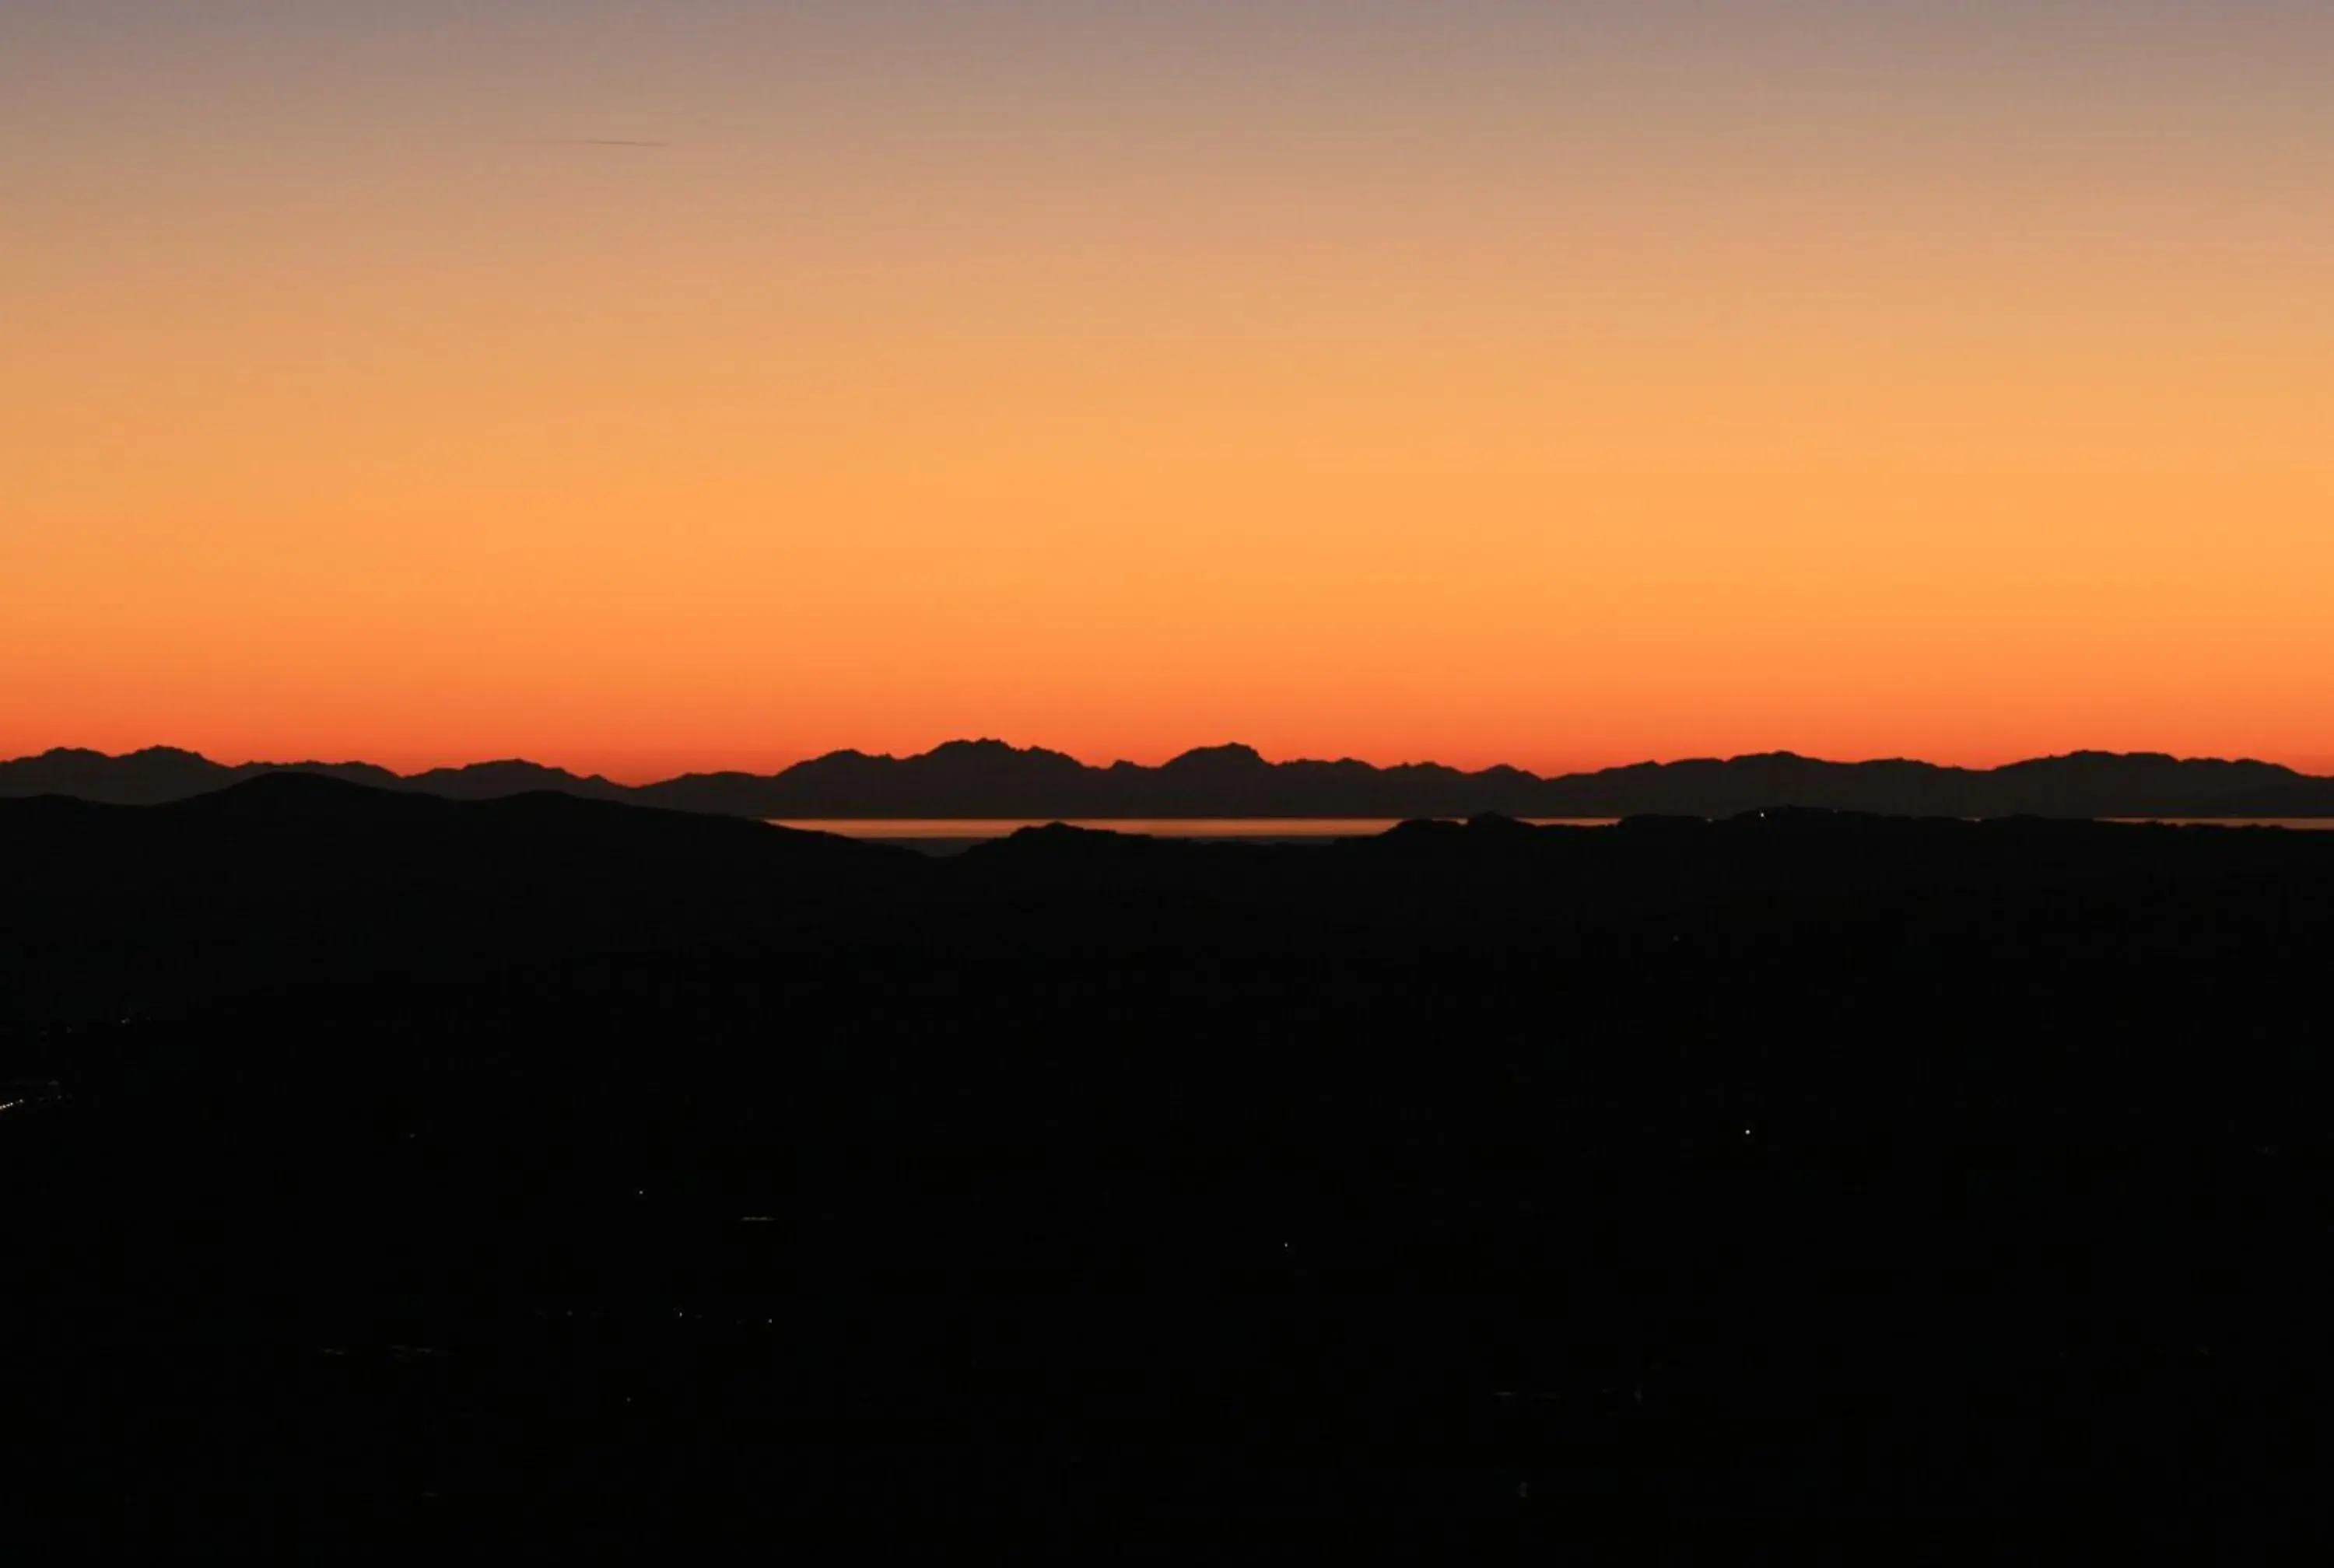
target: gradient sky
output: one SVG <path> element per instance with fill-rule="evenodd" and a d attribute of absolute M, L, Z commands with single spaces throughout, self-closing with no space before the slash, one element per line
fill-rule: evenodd
<path fill-rule="evenodd" d="M 175 743 L 224 756 L 362 755 L 407 767 L 516 754 L 629 777 L 989 734 L 1107 761 L 1239 737 L 1268 753 L 1568 766 L 1770 748 L 1981 763 L 2085 746 L 2263 756 L 2334 769 L 2334 14 L 2324 0 L 1153 0 L 1149 4 L 688 0 L 0 0 L 0 752 Z"/>

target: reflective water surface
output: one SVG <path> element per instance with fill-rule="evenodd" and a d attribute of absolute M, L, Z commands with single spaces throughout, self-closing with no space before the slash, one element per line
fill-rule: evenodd
<path fill-rule="evenodd" d="M 1066 825 L 1097 831 L 1191 840 L 1279 842 L 1321 841 L 1381 834 L 1400 824 L 1402 818 L 1256 818 L 1249 819 L 1076 819 Z M 1006 837 L 1022 829 L 1045 826 L 1058 819 L 859 819 L 779 820 L 777 825 L 871 841 L 922 845 L 979 842 Z M 1612 819 L 1566 819 L 1561 825 L 1607 826 Z M 1551 818 L 1534 825 L 1560 825 Z"/>
<path fill-rule="evenodd" d="M 1167 818 L 1163 819 L 1075 819 L 1066 824 L 1089 830 L 1197 841 L 1262 842 L 1307 842 L 1381 834 L 1400 824 L 1397 818 L 1268 818 L 1217 819 Z M 999 819 L 780 819 L 776 825 L 935 851 L 951 850 L 1006 837 L 1022 829 L 1045 826 L 1058 819 L 1039 818 Z M 2152 818 L 2117 820 L 2184 825 L 2334 830 L 2334 819 L 2209 819 Z M 1616 819 L 1530 819 L 1534 825 L 1606 826 Z"/>

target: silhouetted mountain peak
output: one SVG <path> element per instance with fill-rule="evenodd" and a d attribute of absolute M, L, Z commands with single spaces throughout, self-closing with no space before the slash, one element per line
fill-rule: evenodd
<path fill-rule="evenodd" d="M 942 766 L 953 765 L 1067 767 L 1084 771 L 1084 765 L 1066 754 L 1038 747 L 1018 747 L 999 739 L 983 738 L 946 742 L 912 761 Z"/>
<path fill-rule="evenodd" d="M 628 799 L 632 793 L 599 775 L 580 776 L 567 771 L 520 759 L 505 759 L 429 771 L 407 782 L 416 790 L 466 800 L 485 800 L 534 792 L 555 792 L 601 799 Z"/>
<path fill-rule="evenodd" d="M 432 770 L 420 777 L 444 776 L 477 780 L 542 779 L 569 781 L 581 777 L 565 770 L 516 758 L 494 760 Z"/>
<path fill-rule="evenodd" d="M 194 754 L 172 747 L 151 747 L 118 757 L 82 748 L 56 748 L 39 755 L 0 765 L 0 794 L 14 795 L 53 794 L 121 804 L 150 804 L 216 789 L 237 777 L 237 773 Z"/>
<path fill-rule="evenodd" d="M 1272 766 L 1256 749 L 1244 744 L 1231 743 L 1219 746 L 1194 748 L 1182 753 L 1164 765 L 1162 771 L 1181 774 L 1220 774 L 1266 771 Z"/>
<path fill-rule="evenodd" d="M 1009 835 L 1007 841 L 1026 845 L 1071 845 L 1114 841 L 1126 836 L 1113 830 L 1081 827 L 1057 822 L 1018 829 Z"/>
<path fill-rule="evenodd" d="M 2185 758 L 2157 752 L 2118 753 L 2093 750 L 2078 751 L 2011 763 L 1995 771 L 2005 774 L 2061 772 L 2098 773 L 2117 771 L 2160 774 L 2188 770 L 2200 772 L 2242 771 L 2267 776 L 2298 779 L 2309 777 L 2287 766 L 2250 758 Z"/>
<path fill-rule="evenodd" d="M 260 825 L 294 822 L 405 822 L 434 816 L 451 809 L 445 797 L 406 790 L 385 790 L 322 774 L 296 771 L 268 771 L 249 776 L 218 790 L 190 796 L 158 808 L 173 818 Z"/>

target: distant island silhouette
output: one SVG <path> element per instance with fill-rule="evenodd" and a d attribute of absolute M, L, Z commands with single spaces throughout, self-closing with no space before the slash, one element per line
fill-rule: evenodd
<path fill-rule="evenodd" d="M 756 818 L 1237 818 L 1454 817 L 1584 818 L 1661 814 L 1724 817 L 1749 811 L 1799 807 L 1904 815 L 2252 818 L 2334 817 L 2334 780 L 2259 761 L 2179 758 L 2161 754 L 2078 752 L 1979 770 L 1900 759 L 1841 764 L 1784 752 L 1636 765 L 1550 777 L 1504 765 L 1471 772 L 1430 763 L 1379 766 L 1353 759 L 1270 761 L 1243 744 L 1195 748 L 1155 767 L 1123 762 L 1095 767 L 1061 752 L 984 739 L 953 741 L 910 757 L 840 750 L 767 775 L 738 772 L 692 774 L 636 787 L 522 760 L 494 761 L 406 775 L 362 761 L 221 764 L 192 752 L 158 746 L 122 755 L 64 748 L 0 764 L 0 798 L 58 795 L 117 804 L 159 804 L 205 794 L 274 772 L 312 773 L 361 784 L 462 800 L 488 800 L 540 791 L 700 813 Z"/>

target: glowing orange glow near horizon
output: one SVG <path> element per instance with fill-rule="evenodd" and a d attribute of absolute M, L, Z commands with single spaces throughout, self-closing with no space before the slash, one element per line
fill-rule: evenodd
<path fill-rule="evenodd" d="M 362 757 L 409 768 L 515 755 L 628 779 L 992 735 L 1107 762 L 1238 738 L 1268 754 L 1568 768 L 1769 749 L 1982 764 L 2086 746 L 2262 757 L 2334 770 L 2334 34 L 2321 6 L 2136 5 L 2119 23 L 2053 4 L 1870 22 L 1845 5 L 1652 6 L 1628 24 L 1576 7 L 1189 6 L 1148 22 L 1032 1 L 958 32 L 942 7 L 882 1 L 891 28 L 737 5 L 257 5 L 275 25 L 231 28 L 93 0 L 43 16 L 1 6 L 0 101 L 17 104 L 0 160 L 0 753 L 175 743 L 226 758 Z"/>

